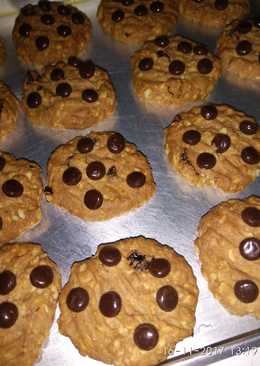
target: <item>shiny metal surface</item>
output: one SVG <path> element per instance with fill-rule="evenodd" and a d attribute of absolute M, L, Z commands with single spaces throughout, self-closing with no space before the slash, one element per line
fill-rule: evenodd
<path fill-rule="evenodd" d="M 163 128 L 169 124 L 174 114 L 159 116 L 145 111 L 136 103 L 131 90 L 131 72 L 128 60 L 131 50 L 117 44 L 103 35 L 95 20 L 96 2 L 91 0 L 79 7 L 88 13 L 93 21 L 94 31 L 93 43 L 90 56 L 98 64 L 109 70 L 117 92 L 119 102 L 118 113 L 110 120 L 95 126 L 94 130 L 108 130 L 113 129 L 121 132 L 128 140 L 137 144 L 138 148 L 146 154 L 152 166 L 157 188 L 156 196 L 144 207 L 130 214 L 101 223 L 86 223 L 43 201 L 43 219 L 40 225 L 18 240 L 30 240 L 41 243 L 50 256 L 60 266 L 63 276 L 63 284 L 67 280 L 71 264 L 75 261 L 83 259 L 94 253 L 98 244 L 138 235 L 143 235 L 171 245 L 176 251 L 185 256 L 191 265 L 198 280 L 200 293 L 196 316 L 197 320 L 194 335 L 178 344 L 175 353 L 169 350 L 169 362 L 177 357 L 177 365 L 207 365 L 217 359 L 226 357 L 247 349 L 242 347 L 254 347 L 260 344 L 260 322 L 250 317 L 238 317 L 230 315 L 213 297 L 208 290 L 206 281 L 202 278 L 193 245 L 196 234 L 196 228 L 201 215 L 207 212 L 209 208 L 221 201 L 233 197 L 245 197 L 253 193 L 260 194 L 260 179 L 239 195 L 228 195 L 212 189 L 200 190 L 192 187 L 174 174 L 170 169 L 163 153 Z M 42 166 L 44 178 L 46 173 L 46 162 L 53 149 L 61 143 L 77 135 L 86 133 L 89 131 L 57 131 L 33 128 L 24 116 L 20 121 L 16 132 L 2 144 L 0 148 L 14 153 L 18 157 L 25 157 L 36 161 Z M 68 366 L 99 365 L 99 362 L 81 356 L 68 339 L 59 334 L 56 321 L 52 328 L 50 337 L 39 362 L 39 366 Z M 220 80 L 210 100 L 217 102 L 225 102 L 254 116 L 260 121 L 260 112 L 259 93 L 244 91 L 227 84 L 224 80 Z M 1 34 L 6 40 L 8 48 L 8 61 L 4 77 L 17 95 L 21 96 L 21 87 L 25 74 L 19 65 L 11 41 L 11 31 L 14 21 L 14 17 L 1 18 L 0 28 Z M 201 36 L 179 29 L 182 33 L 201 41 Z M 204 38 L 205 43 L 209 43 L 214 49 L 214 39 Z M 218 344 L 209 348 L 203 347 L 214 344 Z M 223 341 L 238 336 L 239 338 Z M 253 330 L 250 334 L 242 335 Z"/>

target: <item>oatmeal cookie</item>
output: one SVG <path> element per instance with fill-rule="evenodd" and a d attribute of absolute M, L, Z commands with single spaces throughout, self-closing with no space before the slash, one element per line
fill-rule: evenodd
<path fill-rule="evenodd" d="M 0 80 L 0 127 L 1 125 L 0 132 L 0 140 L 4 139 L 11 132 L 16 129 L 16 125 L 20 110 L 20 104 L 16 97 L 15 96 L 4 82 Z"/>

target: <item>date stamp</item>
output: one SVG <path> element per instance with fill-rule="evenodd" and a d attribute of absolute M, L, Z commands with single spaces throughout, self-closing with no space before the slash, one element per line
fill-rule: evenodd
<path fill-rule="evenodd" d="M 243 346 L 235 345 L 231 347 L 229 347 L 229 351 L 225 346 L 206 346 L 202 348 L 198 349 L 190 347 L 185 346 L 180 349 L 170 350 L 167 351 L 168 356 L 173 357 L 177 357 L 183 355 L 193 355 L 197 353 L 200 353 L 200 355 L 210 357 L 220 356 L 225 352 L 230 352 L 232 353 L 228 355 L 230 356 L 237 356 L 242 355 L 255 356 L 259 351 L 260 353 L 260 348 L 248 345 L 249 346 Z"/>

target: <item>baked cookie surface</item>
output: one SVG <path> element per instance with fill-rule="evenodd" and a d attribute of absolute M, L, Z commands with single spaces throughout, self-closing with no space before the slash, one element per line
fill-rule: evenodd
<path fill-rule="evenodd" d="M 4 138 L 16 128 L 16 125 L 20 110 L 20 106 L 19 102 L 15 96 L 4 82 L 0 80 L 0 136 L 0 140 L 4 139 Z"/>
<path fill-rule="evenodd" d="M 0 248 L 0 364 L 7 366 L 15 366 L 17 365 L 30 366 L 34 365 L 38 358 L 44 342 L 48 336 L 54 317 L 56 306 L 61 285 L 60 275 L 56 265 L 48 258 L 39 245 L 30 243 L 16 243 L 12 244 L 7 244 Z"/>
<path fill-rule="evenodd" d="M 210 93 L 220 75 L 220 63 L 217 57 L 210 53 L 206 47 L 188 39 L 178 36 L 159 36 L 152 41 L 146 42 L 142 48 L 134 53 L 131 59 L 133 78 L 133 86 L 135 94 L 139 97 L 141 101 L 150 104 L 179 106 L 189 102 L 204 100 Z"/>
<path fill-rule="evenodd" d="M 87 128 L 111 116 L 115 110 L 116 106 L 116 95 L 110 78 L 107 72 L 94 64 L 91 60 L 83 61 L 75 57 L 70 57 L 67 63 L 60 62 L 46 66 L 41 73 L 37 72 L 29 72 L 23 88 L 23 107 L 30 120 L 36 125 L 40 127 L 65 128 Z"/>
<path fill-rule="evenodd" d="M 259 272 L 260 256 L 260 197 L 252 196 L 242 200 L 231 200 L 221 203 L 209 211 L 201 220 L 198 229 L 198 237 L 195 243 L 199 253 L 203 274 L 207 279 L 209 288 L 213 294 L 230 312 L 241 316 L 247 314 L 260 318 L 260 298 L 259 294 L 260 284 L 260 276 Z"/>
<path fill-rule="evenodd" d="M 2 66 L 3 65 L 5 61 L 5 57 L 6 55 L 4 42 L 0 37 L 0 66 Z"/>
<path fill-rule="evenodd" d="M 73 264 L 69 280 L 63 289 L 59 300 L 61 312 L 59 323 L 60 332 L 69 337 L 82 355 L 86 355 L 109 364 L 129 366 L 134 365 L 154 365 L 166 359 L 169 351 L 174 349 L 176 343 L 186 337 L 192 335 L 195 322 L 195 310 L 197 302 L 198 291 L 195 278 L 190 267 L 183 257 L 176 254 L 173 249 L 156 241 L 142 237 L 137 237 L 106 244 L 100 245 L 95 256 L 83 261 Z"/>
<path fill-rule="evenodd" d="M 61 61 L 66 61 L 68 57 L 73 55 L 77 56 L 87 49 L 90 40 L 91 32 L 91 25 L 90 21 L 86 15 L 74 6 L 68 5 L 64 6 L 63 2 L 55 1 L 51 2 L 45 1 L 40 1 L 37 6 L 29 4 L 22 8 L 20 13 L 15 22 L 13 33 L 13 40 L 15 44 L 17 55 L 21 62 L 30 68 L 41 69 L 44 65 Z"/>
<path fill-rule="evenodd" d="M 148 39 L 151 39 L 162 34 L 166 34 L 175 27 L 177 19 L 177 2 L 174 0 L 141 0 L 124 0 L 120 1 L 114 0 L 102 0 L 97 11 L 97 18 L 104 32 L 109 34 L 118 41 L 126 43 L 141 44 Z"/>
<path fill-rule="evenodd" d="M 260 17 L 257 18 L 235 21 L 226 27 L 218 42 L 217 51 L 218 54 L 221 59 L 222 68 L 224 73 L 230 77 L 234 82 L 238 78 L 242 80 L 249 80 L 253 85 L 256 81 L 260 86 L 260 44 Z"/>
<path fill-rule="evenodd" d="M 42 184 L 40 174 L 40 168 L 36 163 L 23 159 L 16 159 L 13 155 L 4 152 L 0 152 L 0 221 L 0 245 L 3 243 L 14 239 L 40 222 L 41 218 L 41 213 L 40 204 L 42 193 Z"/>
<path fill-rule="evenodd" d="M 84 137 L 77 137 L 56 149 L 51 156 L 48 163 L 48 187 L 46 196 L 48 201 L 61 207 L 84 220 L 105 220 L 122 214 L 133 209 L 141 206 L 152 197 L 155 192 L 155 184 L 153 178 L 151 169 L 147 160 L 143 154 L 137 150 L 136 146 L 126 141 L 123 136 L 118 133 L 110 132 L 92 132 Z"/>
<path fill-rule="evenodd" d="M 260 168 L 260 131 L 259 126 L 253 118 L 226 105 L 214 105 L 212 104 L 194 108 L 177 116 L 170 126 L 165 130 L 165 151 L 170 163 L 171 167 L 184 177 L 192 184 L 199 187 L 206 186 L 213 186 L 221 189 L 226 192 L 237 192 L 242 190 L 259 176 Z"/>

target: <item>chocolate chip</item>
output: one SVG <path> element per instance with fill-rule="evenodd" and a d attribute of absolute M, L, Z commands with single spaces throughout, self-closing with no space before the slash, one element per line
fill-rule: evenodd
<path fill-rule="evenodd" d="M 241 122 L 239 127 L 241 132 L 247 135 L 253 135 L 257 133 L 258 127 L 257 123 L 256 123 L 253 121 L 247 120 L 245 120 Z"/>
<path fill-rule="evenodd" d="M 171 286 L 168 285 L 161 287 L 157 292 L 156 296 L 156 300 L 158 304 L 161 309 L 167 312 L 171 311 L 175 309 L 178 303 L 178 295 L 177 291 Z"/>
<path fill-rule="evenodd" d="M 15 288 L 16 284 L 16 276 L 10 271 L 6 270 L 0 273 L 0 295 L 5 295 L 9 293 Z"/>
<path fill-rule="evenodd" d="M 236 47 L 236 51 L 238 55 L 243 56 L 249 54 L 252 50 L 252 46 L 250 42 L 246 40 L 243 40 L 239 42 Z"/>
<path fill-rule="evenodd" d="M 122 305 L 122 301 L 120 295 L 114 291 L 109 291 L 101 296 L 99 303 L 99 307 L 100 311 L 104 316 L 109 317 L 114 317 L 118 315 L 121 310 Z"/>
<path fill-rule="evenodd" d="M 200 153 L 197 158 L 197 165 L 198 165 L 200 169 L 211 169 L 215 166 L 216 162 L 216 159 L 214 155 L 209 153 L 205 153 L 207 152 L 203 153 Z"/>
<path fill-rule="evenodd" d="M 63 182 L 67 185 L 76 185 L 81 181 L 82 175 L 81 171 L 78 168 L 74 167 L 70 167 L 66 169 L 63 174 Z"/>
<path fill-rule="evenodd" d="M 35 9 L 33 5 L 31 4 L 29 4 L 27 5 L 22 8 L 21 7 L 21 11 L 22 15 L 26 16 L 30 16 L 35 15 Z"/>
<path fill-rule="evenodd" d="M 70 15 L 71 12 L 69 7 L 67 6 L 62 5 L 58 6 L 57 10 L 60 15 L 66 15 L 64 16 Z"/>
<path fill-rule="evenodd" d="M 9 197 L 16 198 L 16 197 L 20 197 L 23 193 L 24 190 L 23 185 L 16 180 L 14 179 L 9 179 L 11 180 L 7 180 L 2 186 L 2 189 L 5 194 Z"/>
<path fill-rule="evenodd" d="M 4 168 L 6 164 L 6 161 L 4 157 L 2 156 L 0 156 L 0 170 L 1 172 Z"/>
<path fill-rule="evenodd" d="M 61 25 L 57 27 L 57 32 L 60 36 L 65 37 L 66 37 L 72 34 L 71 28 L 69 26 L 65 25 Z"/>
<path fill-rule="evenodd" d="M 247 207 L 242 211 L 241 216 L 244 222 L 250 226 L 255 227 L 259 227 L 260 225 L 260 211 L 258 208 L 254 207 Z"/>
<path fill-rule="evenodd" d="M 216 9 L 221 11 L 226 9 L 228 7 L 229 3 L 229 1 L 227 0 L 216 0 L 215 3 L 215 7 Z"/>
<path fill-rule="evenodd" d="M 125 15 L 123 11 L 119 9 L 119 10 L 114 11 L 112 14 L 112 16 L 111 16 L 113 21 L 115 22 L 119 22 L 123 20 Z"/>
<path fill-rule="evenodd" d="M 94 75 L 95 71 L 95 64 L 90 60 L 88 60 L 81 63 L 80 62 L 79 69 L 79 73 L 81 77 L 81 78 L 88 79 L 92 77 Z"/>
<path fill-rule="evenodd" d="M 241 157 L 244 162 L 251 165 L 258 164 L 260 161 L 260 155 L 258 151 L 253 147 L 249 146 L 249 147 L 244 148 L 241 153 Z"/>
<path fill-rule="evenodd" d="M 49 46 L 49 41 L 48 37 L 44 36 L 41 36 L 37 37 L 35 42 L 36 46 L 40 52 L 41 51 L 42 51 L 48 48 Z"/>
<path fill-rule="evenodd" d="M 105 265 L 110 267 L 113 266 L 117 265 L 121 260 L 121 254 L 119 250 L 117 248 L 110 246 L 107 245 L 102 248 L 99 253 L 99 260 Z"/>
<path fill-rule="evenodd" d="M 236 29 L 240 34 L 244 34 L 249 33 L 252 29 L 252 23 L 250 21 L 246 20 L 241 20 L 238 24 L 236 28 Z"/>
<path fill-rule="evenodd" d="M 82 61 L 78 58 L 74 56 L 70 56 L 68 59 L 68 64 L 76 68 L 78 68 L 81 62 Z"/>
<path fill-rule="evenodd" d="M 30 36 L 30 32 L 32 31 L 32 28 L 30 24 L 24 23 L 19 27 L 19 33 L 21 36 L 26 38 Z"/>
<path fill-rule="evenodd" d="M 146 179 L 145 175 L 141 172 L 138 172 L 137 171 L 130 173 L 127 177 L 127 184 L 132 188 L 138 188 L 142 187 L 145 183 Z"/>
<path fill-rule="evenodd" d="M 140 70 L 144 71 L 148 71 L 148 70 L 152 69 L 153 65 L 153 59 L 149 57 L 147 57 L 142 59 L 141 59 L 138 66 Z"/>
<path fill-rule="evenodd" d="M 52 70 L 50 77 L 51 77 L 51 80 L 56 81 L 60 81 L 58 80 L 64 79 L 64 71 L 60 68 L 54 68 L 56 69 Z"/>
<path fill-rule="evenodd" d="M 53 191 L 51 187 L 50 186 L 46 186 L 44 189 L 44 193 L 47 194 L 51 195 L 52 193 L 53 195 Z"/>
<path fill-rule="evenodd" d="M 208 54 L 208 50 L 207 47 L 201 44 L 197 44 L 199 45 L 194 46 L 193 52 L 195 52 L 193 53 L 200 56 L 202 55 L 206 55 Z"/>
<path fill-rule="evenodd" d="M 159 334 L 157 330 L 152 324 L 144 323 L 142 324 L 141 324 L 135 329 L 134 334 L 134 341 L 137 346 L 141 349 L 147 351 L 151 350 L 152 349 L 157 345 L 159 338 Z"/>
<path fill-rule="evenodd" d="M 254 302 L 257 298 L 259 294 L 259 290 L 257 286 L 253 281 L 249 280 L 245 279 L 247 280 L 241 280 L 236 282 L 234 288 L 234 292 L 236 296 L 241 302 L 246 303 L 250 303 Z"/>
<path fill-rule="evenodd" d="M 77 144 L 77 148 L 80 153 L 87 153 L 93 150 L 94 145 L 94 141 L 90 138 L 88 137 L 84 137 L 80 139 Z"/>
<path fill-rule="evenodd" d="M 81 25 L 84 24 L 85 20 L 85 19 L 84 15 L 80 12 L 75 12 L 77 13 L 73 13 L 72 16 L 72 22 L 77 25 Z"/>
<path fill-rule="evenodd" d="M 155 13 L 159 13 L 163 11 L 164 7 L 164 4 L 160 1 L 153 1 L 150 6 L 151 11 Z"/>
<path fill-rule="evenodd" d="M 185 41 L 181 41 L 181 43 L 180 41 L 177 47 L 177 50 L 185 54 L 188 54 L 192 52 L 192 44 L 189 42 Z"/>
<path fill-rule="evenodd" d="M 54 275 L 51 267 L 47 265 L 39 265 L 32 270 L 30 274 L 30 280 L 32 285 L 37 288 L 41 288 L 42 289 L 47 287 L 52 284 L 54 277 Z"/>
<path fill-rule="evenodd" d="M 41 105 L 42 99 L 40 94 L 36 92 L 31 92 L 27 97 L 27 105 L 31 108 L 37 108 Z"/>
<path fill-rule="evenodd" d="M 184 133 L 182 138 L 185 143 L 191 145 L 195 145 L 199 143 L 201 138 L 201 133 L 195 130 L 189 130 Z"/>
<path fill-rule="evenodd" d="M 84 310 L 85 310 L 89 303 L 89 296 L 88 292 L 84 289 L 80 287 L 75 288 L 71 289 L 67 297 L 66 302 L 67 305 L 70 310 L 74 312 L 81 312 Z"/>
<path fill-rule="evenodd" d="M 87 191 L 84 198 L 84 202 L 88 209 L 95 210 L 101 207 L 103 203 L 103 195 L 98 191 L 94 189 Z"/>
<path fill-rule="evenodd" d="M 10 302 L 2 302 L 4 303 L 0 303 L 0 328 L 6 329 L 12 327 L 15 323 L 18 317 L 18 310 L 15 304 L 14 304 Z"/>
<path fill-rule="evenodd" d="M 106 169 L 103 163 L 98 161 L 94 161 L 90 163 L 89 163 L 86 170 L 86 173 L 89 178 L 93 180 L 98 180 L 102 178 L 106 173 Z"/>
<path fill-rule="evenodd" d="M 213 64 L 211 60 L 207 58 L 202 58 L 204 59 L 199 60 L 197 64 L 197 68 L 200 73 L 203 74 L 209 74 L 213 69 Z"/>
<path fill-rule="evenodd" d="M 112 176 L 112 177 L 117 175 L 117 170 L 115 166 L 113 166 L 109 168 L 107 172 L 107 176 Z"/>
<path fill-rule="evenodd" d="M 174 75 L 180 75 L 184 73 L 185 69 L 185 65 L 182 61 L 178 60 L 176 60 L 172 61 L 169 65 L 169 72 Z"/>
<path fill-rule="evenodd" d="M 45 0 L 40 0 L 38 4 L 39 8 L 43 11 L 47 11 L 45 12 L 51 11 L 51 5 L 49 1 Z"/>
<path fill-rule="evenodd" d="M 109 136 L 107 143 L 107 147 L 109 151 L 115 154 L 121 153 L 124 150 L 125 146 L 125 140 L 123 136 L 119 133 L 113 133 L 113 134 Z"/>
<path fill-rule="evenodd" d="M 45 14 L 41 16 L 41 22 L 46 25 L 51 25 L 55 23 L 55 19 L 52 15 L 48 14 Z"/>
<path fill-rule="evenodd" d="M 254 19 L 254 23 L 255 27 L 260 28 L 260 17 L 259 16 L 255 18 Z"/>
<path fill-rule="evenodd" d="M 129 6 L 133 4 L 134 2 L 134 0 L 122 0 L 121 3 L 126 6 Z"/>
<path fill-rule="evenodd" d="M 256 238 L 252 237 L 251 237 L 243 240 L 240 244 L 239 248 L 241 256 L 250 261 L 252 261 L 260 259 L 260 240 Z"/>
<path fill-rule="evenodd" d="M 162 47 L 163 47 L 163 48 L 168 46 L 170 41 L 169 40 L 168 36 L 162 35 L 163 36 L 159 36 L 155 38 L 154 42 L 157 46 Z"/>
<path fill-rule="evenodd" d="M 216 152 L 219 153 L 223 153 L 226 151 L 227 151 L 231 144 L 231 140 L 229 136 L 225 134 L 219 133 L 218 134 L 217 133 L 212 141 L 212 145 L 215 145 L 216 147 Z"/>
<path fill-rule="evenodd" d="M 166 277 L 169 273 L 171 269 L 171 266 L 168 260 L 163 258 L 153 258 L 149 265 L 149 272 L 155 277 L 161 278 Z"/>
<path fill-rule="evenodd" d="M 57 85 L 56 90 L 56 94 L 57 96 L 66 97 L 70 97 L 68 96 L 72 93 L 72 89 L 70 85 L 71 84 L 69 84 L 65 82 L 63 83 L 61 83 Z"/>
<path fill-rule="evenodd" d="M 213 105 L 206 105 L 201 107 L 201 114 L 204 119 L 208 120 L 212 120 L 216 118 L 218 114 L 217 108 Z"/>
<path fill-rule="evenodd" d="M 142 5 L 138 5 L 134 10 L 135 15 L 140 16 L 144 16 L 148 14 L 148 11 L 145 5 L 141 4 Z"/>
<path fill-rule="evenodd" d="M 82 93 L 82 99 L 87 102 L 89 103 L 93 103 L 97 101 L 98 99 L 98 93 L 93 89 L 85 89 Z"/>

